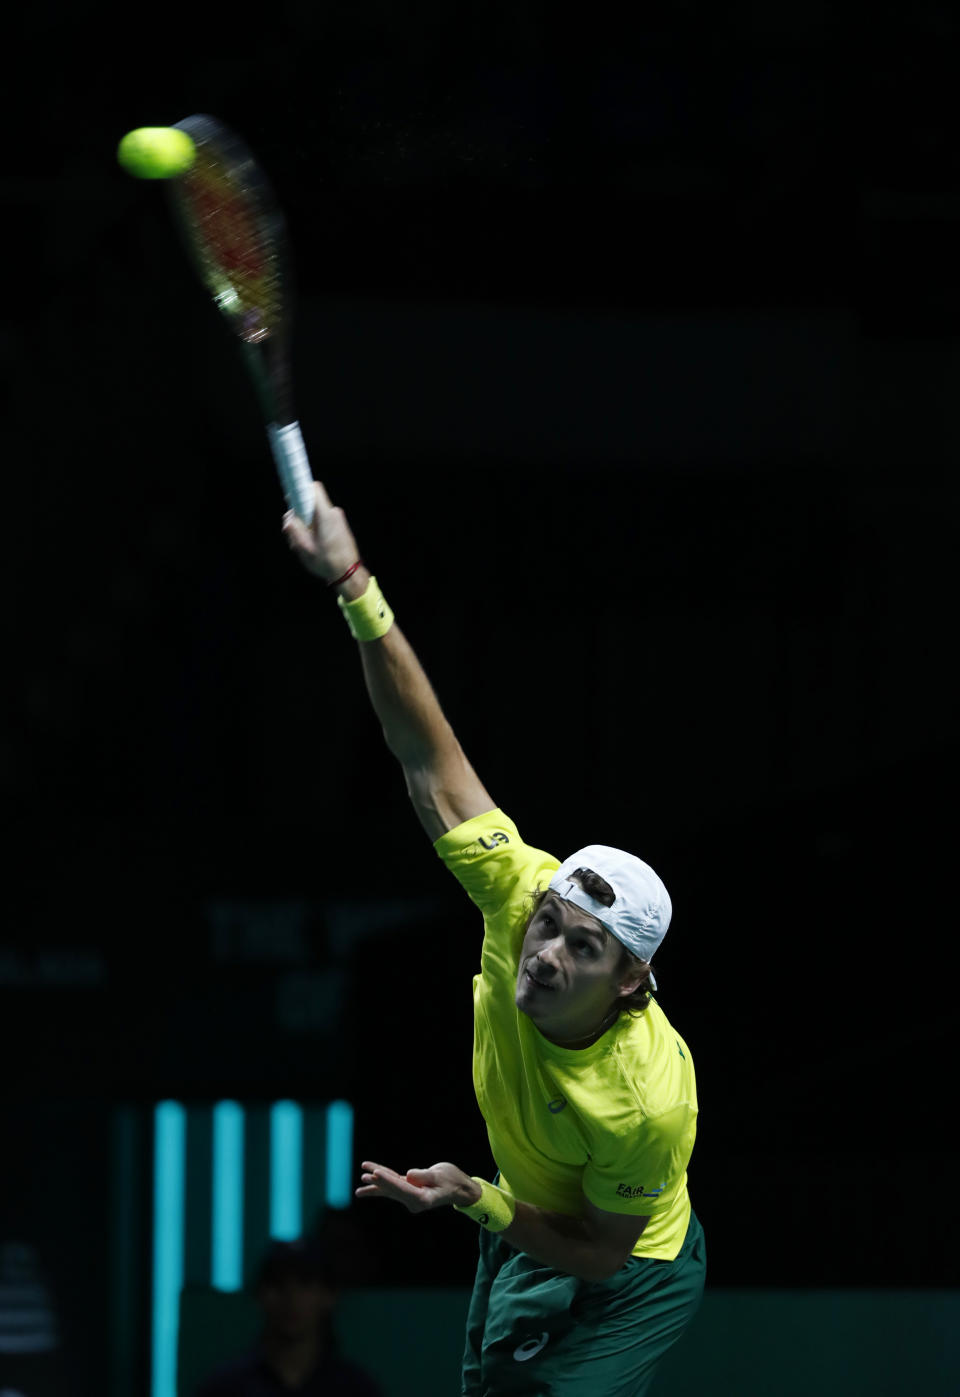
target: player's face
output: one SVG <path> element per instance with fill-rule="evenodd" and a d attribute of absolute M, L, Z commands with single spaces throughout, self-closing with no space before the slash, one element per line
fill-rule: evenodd
<path fill-rule="evenodd" d="M 620 970 L 621 944 L 605 930 L 596 919 L 550 891 L 527 927 L 521 951 L 515 1002 L 548 1039 L 559 1044 L 574 1043 L 596 1031 L 608 1017 L 617 998 L 637 987 L 638 979 L 622 980 Z"/>

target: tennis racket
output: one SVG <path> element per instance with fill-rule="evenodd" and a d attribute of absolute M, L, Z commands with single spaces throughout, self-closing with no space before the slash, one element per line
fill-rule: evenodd
<path fill-rule="evenodd" d="M 314 483 L 303 438 L 293 410 L 290 362 L 291 274 L 285 222 L 269 182 L 250 151 L 235 133 L 210 116 L 197 114 L 174 124 L 190 136 L 196 148 L 196 161 L 186 173 L 165 183 L 171 208 L 196 271 L 239 341 L 261 407 L 272 453 L 287 504 L 309 525 L 314 513 Z"/>

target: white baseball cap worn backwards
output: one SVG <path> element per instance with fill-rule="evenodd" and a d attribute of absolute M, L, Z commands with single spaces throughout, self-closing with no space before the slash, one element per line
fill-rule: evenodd
<path fill-rule="evenodd" d="M 672 903 L 663 882 L 651 867 L 634 855 L 609 846 L 591 845 L 581 849 L 566 859 L 550 880 L 549 888 L 562 899 L 589 913 L 638 958 L 650 962 L 666 934 L 672 915 Z M 608 907 L 598 901 L 572 880 L 571 875 L 579 868 L 590 869 L 604 879 L 614 891 L 614 903 Z M 651 971 L 649 982 L 651 988 L 656 990 L 656 981 Z"/>

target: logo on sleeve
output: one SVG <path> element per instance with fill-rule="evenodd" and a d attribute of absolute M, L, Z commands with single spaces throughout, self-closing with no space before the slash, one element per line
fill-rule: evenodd
<path fill-rule="evenodd" d="M 561 1095 L 547 1103 L 548 1109 L 552 1114 L 556 1114 L 560 1112 L 566 1107 L 567 1103 L 566 1099 Z"/>
<path fill-rule="evenodd" d="M 632 1186 L 625 1183 L 618 1184 L 616 1192 L 617 1196 L 632 1200 L 642 1198 L 654 1199 L 659 1197 L 666 1185 L 666 1180 L 655 1189 L 647 1190 L 641 1185 Z"/>
<path fill-rule="evenodd" d="M 497 831 L 490 835 L 489 840 L 481 836 L 478 841 L 486 850 L 493 850 L 499 845 L 510 843 L 509 837 L 505 832 Z"/>

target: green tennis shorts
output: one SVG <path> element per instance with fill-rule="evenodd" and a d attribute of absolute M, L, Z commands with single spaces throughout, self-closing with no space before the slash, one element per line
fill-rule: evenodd
<path fill-rule="evenodd" d="M 659 1361 L 689 1325 L 701 1303 L 706 1275 L 706 1251 L 703 1229 L 693 1212 L 683 1247 L 674 1262 L 633 1257 L 611 1278 L 602 1282 L 586 1282 L 543 1265 L 481 1228 L 479 1264 L 468 1313 L 461 1390 L 465 1397 L 617 1397 L 640 1397 L 647 1393 Z"/>

